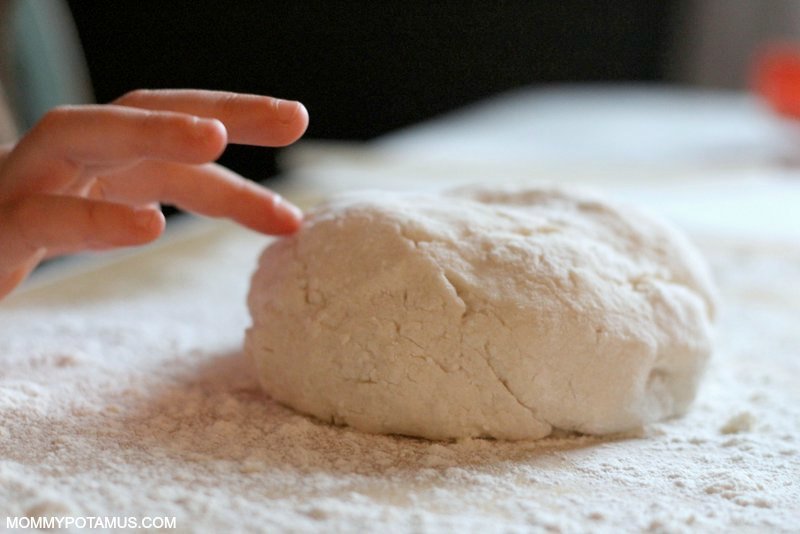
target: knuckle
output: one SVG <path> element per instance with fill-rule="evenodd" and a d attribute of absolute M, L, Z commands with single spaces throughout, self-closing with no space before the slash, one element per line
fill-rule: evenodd
<path fill-rule="evenodd" d="M 88 196 L 95 199 L 101 200 L 105 200 L 109 198 L 110 189 L 110 185 L 108 179 L 104 177 L 97 177 L 91 185 Z"/>
<path fill-rule="evenodd" d="M 138 113 L 139 126 L 147 131 L 150 135 L 158 131 L 160 124 L 159 126 L 160 113 L 148 110 L 143 110 Z"/>
<path fill-rule="evenodd" d="M 27 197 L 4 208 L 4 222 L 3 226 L 13 229 L 17 234 L 21 243 L 31 252 L 38 250 L 41 246 L 31 233 L 30 229 L 36 227 L 37 221 L 41 221 L 44 214 L 39 203 L 35 201 L 35 197 Z"/>
<path fill-rule="evenodd" d="M 135 106 L 143 102 L 151 95 L 152 91 L 145 89 L 136 89 L 128 92 L 124 94 L 120 97 L 115 100 L 114 103 L 120 105 L 126 105 Z"/>
<path fill-rule="evenodd" d="M 234 113 L 241 104 L 241 100 L 240 96 L 234 93 L 224 93 L 219 96 L 217 103 L 217 108 L 222 116 L 226 116 Z"/>
<path fill-rule="evenodd" d="M 138 129 L 142 135 L 137 135 L 135 139 L 142 153 L 149 153 L 159 143 L 159 139 L 163 137 L 164 127 L 162 116 L 157 112 L 147 110 L 143 110 L 138 117 Z"/>
<path fill-rule="evenodd" d="M 47 111 L 38 122 L 34 128 L 34 131 L 50 131 L 53 129 L 58 129 L 75 114 L 75 106 L 57 106 Z"/>
<path fill-rule="evenodd" d="M 86 209 L 84 210 L 85 222 L 85 228 L 101 228 L 104 226 L 102 204 L 93 202 L 86 205 Z"/>
<path fill-rule="evenodd" d="M 242 200 L 242 199 L 247 197 L 251 187 L 245 179 L 237 177 L 224 180 L 218 186 L 220 190 L 220 195 L 223 199 L 222 206 L 237 206 Z"/>
<path fill-rule="evenodd" d="M 7 215 L 10 225 L 20 229 L 39 219 L 41 215 L 38 203 L 34 201 L 34 197 L 26 197 L 12 204 L 7 210 Z"/>

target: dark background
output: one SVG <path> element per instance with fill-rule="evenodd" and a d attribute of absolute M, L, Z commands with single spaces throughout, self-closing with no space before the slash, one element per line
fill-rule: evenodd
<path fill-rule="evenodd" d="M 301 100 L 309 110 L 311 121 L 307 136 L 314 138 L 367 139 L 508 89 L 539 83 L 595 81 L 657 81 L 665 78 L 677 5 L 669 1 L 627 0 L 600 2 L 582 1 L 426 2 L 414 0 L 398 2 L 248 1 L 126 1 L 70 0 L 70 6 L 83 45 L 97 100 L 105 103 L 134 88 L 191 87 L 259 93 Z M 274 149 L 230 147 L 221 162 L 251 178 L 262 179 L 276 173 Z"/>

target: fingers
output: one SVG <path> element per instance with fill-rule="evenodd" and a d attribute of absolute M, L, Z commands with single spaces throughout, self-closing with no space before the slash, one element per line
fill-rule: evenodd
<path fill-rule="evenodd" d="M 97 249 L 144 244 L 153 240 L 163 232 L 164 219 L 160 211 L 150 208 L 134 208 L 124 205 L 73 197 L 50 195 L 32 195 L 12 204 L 0 205 L 0 248 L 3 252 L 0 262 L 0 276 L 7 277 L 36 256 L 42 257 L 51 249 L 66 253 L 89 249 Z"/>
<path fill-rule="evenodd" d="M 287 234 L 296 231 L 301 225 L 302 215 L 299 209 L 284 200 L 278 195 L 216 164 L 208 164 L 200 166 L 163 162 L 145 162 L 135 167 L 109 177 L 98 178 L 88 195 L 92 198 L 138 205 L 149 202 L 163 202 L 176 205 L 183 209 L 211 217 L 226 217 L 254 230 L 268 234 Z"/>
<path fill-rule="evenodd" d="M 223 151 L 228 141 L 228 132 L 222 120 L 231 128 L 231 141 L 257 145 L 281 146 L 291 143 L 303 134 L 308 124 L 308 115 L 301 103 L 260 96 L 196 90 L 175 90 L 171 91 L 135 91 L 117 100 L 118 105 L 94 106 L 64 106 L 50 111 L 16 146 L 3 163 L 4 178 L 0 186 L 0 199 L 11 200 L 33 193 L 64 193 L 82 185 L 75 181 L 90 172 L 111 167 L 129 167 L 144 159 L 152 159 L 197 164 L 215 160 Z"/>
<path fill-rule="evenodd" d="M 4 163 L 4 177 L 0 194 L 7 200 L 35 192 L 59 193 L 79 176 L 84 168 L 95 166 L 128 166 L 146 158 L 195 163 L 202 163 L 216 159 L 226 147 L 227 136 L 224 126 L 217 120 L 199 118 L 181 113 L 143 111 L 119 106 L 66 106 L 50 111 L 18 144 Z"/>
<path fill-rule="evenodd" d="M 148 158 L 194 163 L 201 163 L 214 160 L 221 154 L 227 143 L 227 133 L 223 125 L 215 119 L 205 119 L 182 113 L 168 112 L 153 112 L 120 106 L 89 106 L 66 106 L 49 111 L 21 143 L 17 150 L 24 150 L 25 145 L 36 145 L 41 156 L 41 147 L 46 147 L 46 154 L 52 157 L 65 158 L 84 165 L 105 165 L 122 163 L 133 160 Z"/>
<path fill-rule="evenodd" d="M 196 90 L 138 90 L 127 94 L 115 101 L 115 104 L 153 110 L 178 112 L 205 117 L 216 118 L 224 123 L 229 133 L 230 142 L 235 143 L 262 146 L 284 146 L 292 143 L 302 136 L 308 125 L 308 113 L 302 103 L 262 96 L 223 92 Z"/>
<path fill-rule="evenodd" d="M 5 272 L 0 268 L 0 299 L 6 296 L 16 287 L 22 283 L 38 264 L 42 259 L 43 254 L 34 254 L 21 264 L 9 272 Z"/>
<path fill-rule="evenodd" d="M 230 138 L 232 142 L 268 146 L 284 146 L 302 136 L 308 124 L 308 113 L 301 103 L 260 96 L 192 90 L 174 91 L 137 91 L 120 98 L 115 105 L 59 107 L 49 112 L 16 145 L 0 146 L 0 298 L 14 287 L 47 255 L 148 243 L 162 233 L 165 219 L 155 207 L 130 207 L 163 200 L 205 215 L 227 217 L 255 230 L 271 234 L 291 233 L 301 225 L 302 216 L 299 210 L 275 194 L 209 162 L 218 159 Z M 115 172 L 112 179 L 99 179 L 91 191 L 92 199 L 82 198 L 96 173 Z"/>

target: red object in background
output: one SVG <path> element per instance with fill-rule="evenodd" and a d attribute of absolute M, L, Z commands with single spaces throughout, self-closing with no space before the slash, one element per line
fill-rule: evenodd
<path fill-rule="evenodd" d="M 800 119 L 800 44 L 781 44 L 768 46 L 757 55 L 753 67 L 753 87 L 757 94 L 763 97 L 767 102 L 777 113 L 791 118 Z"/>

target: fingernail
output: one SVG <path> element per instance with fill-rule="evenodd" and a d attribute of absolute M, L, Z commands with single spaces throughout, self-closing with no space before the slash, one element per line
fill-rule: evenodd
<path fill-rule="evenodd" d="M 274 199 L 274 203 L 276 215 L 285 220 L 296 221 L 301 221 L 303 217 L 302 211 L 296 206 L 286 201 L 279 195 L 275 195 Z"/>
<path fill-rule="evenodd" d="M 141 229 L 148 230 L 152 228 L 156 223 L 157 218 L 158 220 L 158 214 L 154 210 L 148 209 L 144 209 L 140 210 L 137 210 L 134 215 L 134 221 L 136 226 Z"/>
<path fill-rule="evenodd" d="M 224 124 L 220 121 L 216 119 L 210 119 L 197 117 L 193 117 L 193 123 L 194 127 L 192 133 L 197 139 L 204 139 L 212 135 L 222 132 L 226 133 Z"/>
<path fill-rule="evenodd" d="M 299 102 L 278 99 L 275 104 L 277 119 L 278 117 L 279 122 L 286 124 L 291 123 L 297 114 L 301 106 Z"/>

